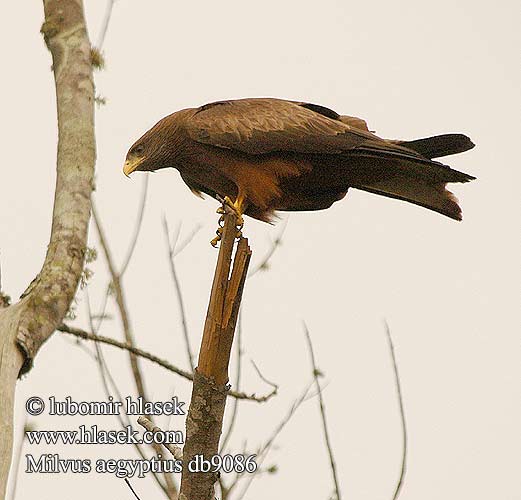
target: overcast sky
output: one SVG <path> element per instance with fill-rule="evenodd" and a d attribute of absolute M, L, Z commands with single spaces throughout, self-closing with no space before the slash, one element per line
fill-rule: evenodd
<path fill-rule="evenodd" d="M 96 74 L 97 92 L 108 104 L 97 111 L 97 166 L 95 199 L 117 262 L 123 262 L 133 229 L 145 173 L 124 178 L 121 167 L 128 147 L 160 118 L 176 110 L 224 98 L 268 96 L 307 100 L 365 120 L 382 137 L 410 139 L 448 132 L 467 133 L 477 145 L 474 150 L 447 160 L 450 165 L 479 179 L 469 184 L 452 186 L 463 207 L 464 221 L 460 223 L 409 204 L 355 191 L 325 212 L 292 214 L 268 272 L 256 276 L 247 283 L 243 311 L 244 375 L 241 389 L 262 394 L 268 390 L 248 361 L 253 358 L 266 377 L 280 385 L 280 395 L 266 404 L 242 403 L 232 447 L 238 453 L 246 439 L 250 450 L 267 438 L 310 379 L 310 368 L 301 321 L 308 323 L 323 378 L 330 431 L 344 498 L 360 500 L 390 499 L 400 470 L 401 432 L 390 358 L 383 327 L 386 318 L 393 334 L 400 371 L 409 431 L 409 464 L 402 500 L 518 500 L 521 496 L 521 344 L 519 322 L 519 142 L 520 86 L 518 2 L 435 1 L 369 2 L 335 1 L 191 2 L 118 0 L 105 41 L 106 70 Z M 54 86 L 50 56 L 39 34 L 43 13 L 41 2 L 11 2 L 3 8 L 2 46 L 2 181 L 0 195 L 0 251 L 3 290 L 16 298 L 41 268 L 49 236 L 55 177 L 56 124 Z M 193 345 L 199 344 L 217 252 L 208 245 L 216 227 L 216 201 L 195 198 L 172 169 L 151 175 L 143 229 L 124 283 L 138 345 L 187 368 L 178 313 L 160 221 L 164 213 L 172 228 L 182 221 L 181 239 L 199 225 L 203 226 L 177 260 Z M 280 436 L 266 464 L 278 464 L 278 474 L 260 477 L 248 491 L 247 499 L 278 498 L 327 499 L 333 488 L 315 399 L 307 400 Z M 57 333 L 42 347 L 33 369 L 17 387 L 17 427 L 19 434 L 25 418 L 23 404 L 30 395 L 90 401 L 106 399 L 94 361 L 70 338 Z M 123 481 L 111 475 L 27 474 L 20 472 L 17 499 L 93 498 L 132 498 Z M 143 360 L 147 386 L 154 400 L 166 400 L 174 393 L 186 402 L 190 394 L 190 384 Z M 25 445 L 23 454 L 59 453 L 62 458 L 134 457 L 131 447 L 58 447 Z M 73 429 L 82 424 L 118 429 L 113 417 L 57 417 L 43 415 L 29 421 L 41 430 Z M 247 219 L 244 230 L 253 249 L 253 266 L 263 256 L 282 229 Z M 109 347 L 103 349 L 125 396 L 134 394 L 126 355 Z M 93 310 L 98 313 L 108 278 L 102 257 L 95 264 L 89 292 Z M 88 26 L 92 43 L 97 43 L 106 2 L 86 1 Z M 163 498 L 151 478 L 131 481 L 142 499 Z M 105 323 L 100 333 L 121 339 L 117 310 L 110 304 L 113 319 Z M 85 293 L 78 293 L 76 326 L 87 328 Z M 184 422 L 178 417 L 158 423 L 183 430 Z M 92 230 L 89 245 L 100 248 Z"/>

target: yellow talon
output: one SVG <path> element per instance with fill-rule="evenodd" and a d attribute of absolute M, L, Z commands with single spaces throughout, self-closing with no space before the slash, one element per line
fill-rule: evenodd
<path fill-rule="evenodd" d="M 221 239 L 225 217 L 224 217 L 227 212 L 226 207 L 232 210 L 236 215 L 236 230 L 237 228 L 236 238 L 240 239 L 242 236 L 242 230 L 244 223 L 243 214 L 245 198 L 242 194 L 239 194 L 235 202 L 232 202 L 228 196 L 225 196 L 224 199 L 219 198 L 222 202 L 222 206 L 218 208 L 216 212 L 221 215 L 218 221 L 219 226 L 216 232 L 217 236 L 211 240 L 211 245 L 217 248 L 218 243 Z"/>
<path fill-rule="evenodd" d="M 215 248 L 217 248 L 217 245 L 219 241 L 220 241 L 222 237 L 223 229 L 224 228 L 220 227 L 216 230 L 216 234 L 217 236 L 210 241 L 211 245 Z"/>

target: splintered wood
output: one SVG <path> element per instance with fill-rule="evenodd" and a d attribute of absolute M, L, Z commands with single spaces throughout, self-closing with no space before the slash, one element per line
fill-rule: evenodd
<path fill-rule="evenodd" d="M 228 390 L 228 368 L 237 318 L 251 254 L 247 239 L 240 236 L 232 263 L 234 244 L 237 234 L 237 217 L 235 213 L 226 213 L 219 252 L 198 361 L 198 366 L 195 371 L 190 405 L 186 422 L 186 440 L 183 450 L 183 467 L 179 500 L 211 500 L 215 498 L 214 485 L 218 478 L 218 474 L 214 472 L 191 472 L 187 466 L 195 457 L 203 457 L 208 460 L 218 454 L 219 445 Z"/>
<path fill-rule="evenodd" d="M 201 374 L 211 379 L 218 385 L 225 385 L 228 381 L 228 368 L 233 338 L 245 280 L 251 255 L 251 251 L 246 238 L 240 237 L 232 264 L 232 255 L 237 231 L 236 227 L 237 217 L 235 213 L 226 213 L 219 254 L 214 277 L 208 310 L 204 328 L 197 371 Z"/>

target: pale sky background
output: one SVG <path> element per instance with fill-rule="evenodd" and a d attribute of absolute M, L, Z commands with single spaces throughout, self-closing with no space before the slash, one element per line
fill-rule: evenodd
<path fill-rule="evenodd" d="M 432 1 L 365 2 L 337 1 L 190 2 L 118 0 L 105 42 L 106 70 L 96 75 L 97 93 L 107 98 L 107 105 L 97 111 L 97 204 L 117 262 L 122 263 L 133 229 L 144 174 L 126 180 L 121 171 L 129 145 L 160 118 L 176 110 L 224 98 L 274 96 L 315 102 L 364 119 L 380 136 L 409 139 L 450 132 L 468 133 L 478 147 L 448 160 L 452 167 L 477 176 L 477 182 L 453 186 L 464 210 L 462 224 L 412 205 L 355 191 L 325 212 L 291 214 L 281 247 L 272 258 L 270 270 L 248 282 L 244 300 L 244 391 L 263 393 L 269 390 L 248 362 L 254 359 L 266 377 L 280 384 L 280 395 L 266 404 L 242 403 L 233 446 L 239 452 L 245 439 L 252 448 L 268 437 L 311 376 L 301 322 L 307 321 L 324 378 L 328 420 L 344 498 L 360 500 L 390 500 L 400 467 L 401 435 L 392 368 L 383 327 L 385 317 L 392 330 L 401 375 L 409 434 L 409 465 L 401 500 L 521 500 L 521 343 L 519 323 L 519 207 L 520 19 L 518 2 Z M 41 268 L 49 235 L 55 177 L 56 122 L 54 88 L 50 56 L 39 34 L 43 13 L 41 2 L 10 2 L 4 7 L 0 44 L 2 48 L 2 182 L 0 196 L 0 253 L 3 290 L 16 298 Z M 198 346 L 217 252 L 208 245 L 216 227 L 215 201 L 194 198 L 173 169 L 152 175 L 142 233 L 124 283 L 138 345 L 186 369 L 179 315 L 167 262 L 160 216 L 165 213 L 172 228 L 182 221 L 182 238 L 200 223 L 203 227 L 178 259 L 192 342 Z M 333 488 L 315 398 L 306 402 L 280 436 L 267 464 L 277 463 L 278 473 L 255 480 L 246 498 L 327 499 Z M 55 334 L 41 350 L 32 370 L 17 387 L 17 428 L 20 434 L 24 419 L 23 403 L 32 395 L 89 401 L 105 399 L 94 361 L 67 336 Z M 133 498 L 122 480 L 110 475 L 30 474 L 19 473 L 17 499 Z M 166 400 L 174 393 L 189 401 L 189 383 L 143 360 L 147 386 L 154 400 Z M 24 446 L 24 454 L 60 453 L 62 458 L 135 457 L 130 446 L 41 447 Z M 39 430 L 73 429 L 82 424 L 118 429 L 113 417 L 71 418 L 44 415 L 30 420 Z M 244 231 L 253 247 L 253 266 L 282 229 L 247 219 Z M 134 394 L 126 354 L 107 346 L 104 352 L 125 395 Z M 93 267 L 90 292 L 93 308 L 98 311 L 108 274 L 102 256 Z M 105 1 L 85 2 L 91 41 L 96 44 L 104 13 Z M 164 498 L 151 478 L 131 480 L 142 499 Z M 104 324 L 101 334 L 122 338 L 114 304 L 109 305 L 114 318 Z M 79 292 L 77 325 L 85 328 L 85 295 Z M 184 421 L 175 417 L 171 428 L 184 429 Z M 89 245 L 100 248 L 93 230 Z"/>

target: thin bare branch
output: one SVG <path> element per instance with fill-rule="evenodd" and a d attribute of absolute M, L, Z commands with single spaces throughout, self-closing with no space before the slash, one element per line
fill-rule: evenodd
<path fill-rule="evenodd" d="M 123 401 L 122 395 L 112 375 L 106 362 L 101 348 L 101 344 L 97 342 L 94 343 L 96 352 L 95 359 L 102 382 L 103 387 L 107 398 L 113 396 L 109 387 L 109 382 L 111 384 L 119 402 Z M 88 292 L 88 288 L 85 289 L 87 316 L 88 314 L 89 326 L 96 335 L 99 328 L 100 322 L 98 322 L 98 328 L 95 327 L 92 315 L 90 303 L 90 297 Z M 124 411 L 122 415 L 119 411 L 117 417 L 123 429 L 124 427 L 131 424 L 128 417 Z M 106 305 L 106 300 L 104 303 L 104 308 Z M 125 414 L 126 420 L 123 417 Z"/>
<path fill-rule="evenodd" d="M 271 386 L 274 390 L 276 393 L 278 390 L 279 386 L 273 382 L 272 382 L 265 378 L 265 377 L 260 370 L 257 365 L 252 359 L 251 362 L 253 366 L 259 377 L 263 381 L 267 384 Z"/>
<path fill-rule="evenodd" d="M 236 474 L 234 479 L 229 486 L 225 484 L 222 477 L 219 478 L 219 483 L 221 490 L 222 500 L 226 500 L 237 485 L 242 475 Z M 220 455 L 224 455 L 226 453 L 225 449 L 227 441 L 231 435 L 233 428 L 233 421 L 236 416 L 236 410 L 238 401 L 236 399 L 232 415 L 232 421 L 229 426 L 226 436 L 221 447 Z M 271 382 L 265 378 L 253 360 L 250 360 L 259 377 L 266 383 L 272 386 L 275 393 L 278 391 L 278 385 Z M 241 322 L 241 311 L 239 317 L 238 329 L 237 331 L 238 341 L 240 340 L 240 328 L 242 328 Z M 257 477 L 261 474 L 260 467 L 258 467 L 256 471 Z M 243 455 L 246 455 L 246 443 L 244 443 Z M 310 396 L 308 396 L 301 402 L 303 402 Z M 237 356 L 240 357 L 240 350 Z M 237 382 L 241 378 L 237 377 Z M 240 346 L 240 342 L 238 342 L 239 346 Z"/>
<path fill-rule="evenodd" d="M 100 242 L 111 277 L 114 289 L 116 301 L 120 315 L 123 330 L 126 342 L 131 346 L 135 345 L 134 339 L 126 306 L 122 287 L 121 286 L 120 276 L 117 272 L 114 263 L 101 223 L 94 204 L 93 203 L 92 210 L 93 218 L 98 234 Z M 130 362 L 138 394 L 140 396 L 147 400 L 143 379 L 136 355 L 129 351 Z"/>
<path fill-rule="evenodd" d="M 142 193 L 141 200 L 137 215 L 133 236 L 129 245 L 126 257 L 119 273 L 119 277 L 123 276 L 129 264 L 133 254 L 139 235 L 142 225 L 145 210 L 148 188 L 149 176 L 144 176 L 142 187 Z"/>
<path fill-rule="evenodd" d="M 123 402 L 122 394 L 105 360 L 101 347 L 100 342 L 94 342 L 96 354 L 90 353 L 97 364 L 105 394 L 107 398 L 111 397 L 113 391 L 116 395 L 117 401 Z M 102 313 L 99 318 L 98 324 L 95 326 L 91 311 L 88 287 L 85 292 L 86 295 L 87 311 L 90 327 L 93 332 L 97 333 L 103 320 L 105 309 L 107 304 L 108 292 L 105 295 L 103 303 Z M 168 498 L 170 496 L 168 487 L 161 480 L 159 474 L 151 470 L 153 478 Z M 131 425 L 130 420 L 126 412 L 116 414 L 117 418 L 122 428 Z M 139 443 L 134 443 L 135 449 L 143 460 L 147 460 L 147 457 L 142 447 Z M 113 387 L 110 390 L 109 384 Z"/>
<path fill-rule="evenodd" d="M 115 2 L 115 0 L 108 0 L 106 10 L 103 21 L 102 28 L 101 28 L 96 47 L 100 50 L 103 46 L 108 29 L 110 22 Z"/>
<path fill-rule="evenodd" d="M 128 478 L 124 478 L 125 481 L 128 487 L 131 491 L 137 500 L 141 500 L 140 498 L 135 491 L 129 481 Z"/>
<path fill-rule="evenodd" d="M 301 405 L 306 399 L 313 382 L 311 382 L 304 390 L 298 398 L 293 402 L 286 415 L 272 433 L 266 442 L 259 448 L 256 459 L 257 467 L 256 471 L 246 476 L 242 475 L 237 476 L 236 481 L 228 489 L 228 494 L 238 484 L 238 480 L 247 476 L 247 481 L 243 489 L 237 497 L 237 500 L 243 500 L 251 484 L 256 477 L 258 477 L 258 473 L 261 469 L 262 464 L 269 452 L 275 440 L 290 420 Z"/>
<path fill-rule="evenodd" d="M 328 452 L 334 486 L 334 490 L 336 495 L 336 500 L 341 500 L 340 490 L 336 467 L 336 463 L 335 462 L 328 430 L 325 407 L 322 392 L 318 378 L 321 374 L 316 364 L 311 337 L 307 326 L 304 322 L 304 329 L 308 345 L 313 374 L 314 381 L 317 392 L 325 441 Z"/>
<path fill-rule="evenodd" d="M 97 212 L 93 203 L 92 210 L 93 218 L 100 242 L 112 280 L 112 284 L 114 288 L 116 302 L 119 313 L 126 342 L 128 345 L 134 347 L 135 343 L 131 327 L 130 320 L 121 283 L 121 276 L 117 273 L 113 259 Z M 139 364 L 137 355 L 132 350 L 126 349 L 129 354 L 130 363 L 138 395 L 146 401 L 149 401 L 146 391 L 142 374 Z M 168 497 L 172 499 L 176 499 L 178 494 L 177 486 L 174 481 L 171 474 L 164 472 L 164 476 Z M 161 449 L 159 445 L 154 443 L 150 445 L 157 453 Z"/>
<path fill-rule="evenodd" d="M 287 217 L 282 224 L 281 229 L 277 237 L 272 241 L 272 245 L 268 251 L 260 261 L 260 262 L 253 266 L 251 270 L 248 274 L 248 278 L 252 277 L 260 271 L 267 269 L 269 260 L 270 260 L 277 249 L 282 243 L 282 238 L 285 231 L 288 223 L 289 217 Z"/>
<path fill-rule="evenodd" d="M 182 291 L 175 264 L 175 249 L 180 231 L 180 224 L 178 225 L 174 242 L 170 244 L 168 223 L 166 217 L 163 215 L 163 224 L 165 239 L 167 245 L 168 257 L 172 280 L 176 291 L 176 295 L 181 318 L 181 324 L 189 366 L 192 372 L 194 371 L 194 357 L 190 342 L 187 324 L 187 320 Z"/>
<path fill-rule="evenodd" d="M 391 335 L 390 329 L 387 322 L 385 320 L 384 324 L 393 366 L 396 390 L 400 413 L 402 433 L 402 452 L 400 474 L 393 495 L 393 500 L 397 500 L 401 492 L 403 485 L 407 468 L 408 441 L 408 437 L 406 421 L 403 398 L 397 362 L 395 354 L 394 346 Z"/>
<path fill-rule="evenodd" d="M 191 242 L 196 235 L 200 230 L 203 226 L 201 224 L 197 224 L 187 236 L 179 243 L 175 242 L 177 243 L 170 245 L 174 248 L 174 252 L 173 257 L 175 257 L 181 253 Z M 177 237 L 176 240 L 177 242 Z"/>
<path fill-rule="evenodd" d="M 111 338 L 97 335 L 85 331 L 68 325 L 62 324 L 56 330 L 66 333 L 88 340 L 96 342 L 101 342 L 130 352 L 135 355 L 155 363 L 170 371 L 175 373 L 188 380 L 193 380 L 193 374 L 177 367 L 167 361 L 136 347 L 130 345 Z M 257 396 L 254 394 L 248 394 L 244 392 L 228 391 L 228 395 L 235 398 L 252 401 L 260 403 L 266 402 L 276 394 L 277 390 L 273 390 L 269 393 L 262 396 Z"/>
<path fill-rule="evenodd" d="M 154 434 L 164 434 L 164 431 L 159 427 L 154 425 L 149 419 L 144 416 L 140 416 L 138 419 L 138 423 L 143 427 L 150 432 Z M 181 448 L 173 444 L 165 443 L 161 443 L 172 455 L 176 460 L 182 460 L 183 456 L 183 453 Z"/>

